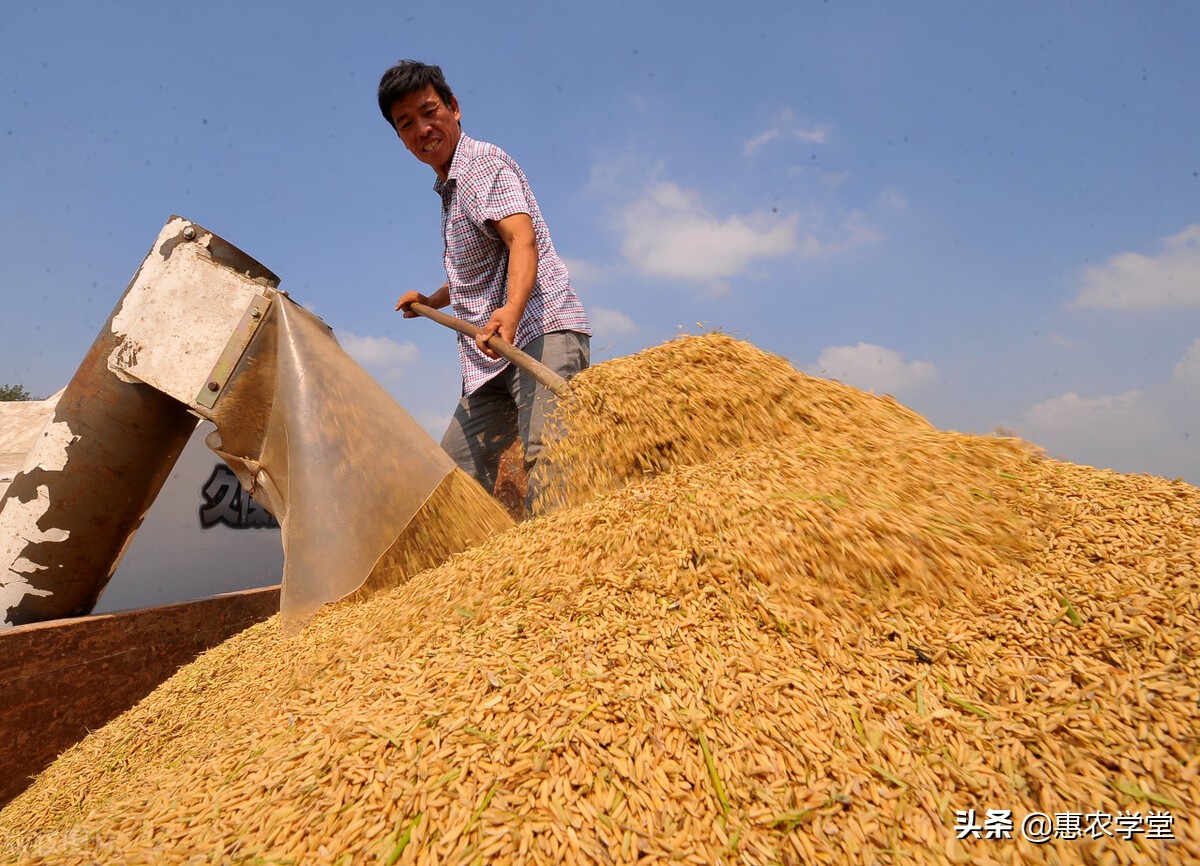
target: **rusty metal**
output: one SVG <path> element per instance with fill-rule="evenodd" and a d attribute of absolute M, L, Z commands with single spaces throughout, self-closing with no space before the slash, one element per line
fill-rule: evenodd
<path fill-rule="evenodd" d="M 205 234 L 210 235 L 208 249 L 213 261 L 266 286 L 276 288 L 281 282 L 280 278 L 255 259 L 222 238 L 189 221 L 180 230 L 177 236 L 164 242 L 157 251 L 164 258 L 169 258 L 178 244 L 189 242 Z M 167 224 L 183 218 L 173 214 Z"/>
<path fill-rule="evenodd" d="M 279 611 L 279 586 L 274 586 L 159 607 L 36 624 L 0 631 L 0 650 L 5 676 L 5 700 L 0 703 L 0 809 L 23 791 L 61 752 L 131 707 L 198 654 Z"/>

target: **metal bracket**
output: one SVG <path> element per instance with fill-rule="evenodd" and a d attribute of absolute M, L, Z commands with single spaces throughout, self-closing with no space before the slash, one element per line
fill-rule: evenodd
<path fill-rule="evenodd" d="M 222 391 L 241 359 L 248 345 L 265 319 L 271 304 L 271 298 L 263 296 L 256 296 L 247 309 L 209 375 L 206 386 L 202 388 L 196 398 L 196 404 L 210 410 L 213 409 Z"/>

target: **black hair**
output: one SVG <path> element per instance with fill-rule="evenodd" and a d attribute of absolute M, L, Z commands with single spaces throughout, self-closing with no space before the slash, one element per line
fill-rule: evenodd
<path fill-rule="evenodd" d="M 455 96 L 447 83 L 440 67 L 413 60 L 402 60 L 382 74 L 378 90 L 378 101 L 381 112 L 388 124 L 392 126 L 391 108 L 394 103 L 412 93 L 432 86 L 445 105 L 449 108 Z"/>

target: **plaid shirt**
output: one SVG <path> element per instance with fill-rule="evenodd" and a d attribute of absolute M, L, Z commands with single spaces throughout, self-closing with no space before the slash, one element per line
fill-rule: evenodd
<path fill-rule="evenodd" d="M 523 172 L 511 157 L 497 146 L 461 135 L 445 182 L 439 178 L 433 188 L 441 195 L 444 262 L 449 282 L 451 304 L 458 317 L 480 328 L 506 300 L 508 249 L 491 223 L 522 212 L 531 216 L 538 248 L 537 278 L 513 342 L 518 349 L 546 333 L 567 330 L 592 335 L 584 308 L 569 281 L 567 269 L 556 253 L 549 231 Z M 473 339 L 459 334 L 458 346 L 463 375 L 463 394 L 468 394 L 502 371 L 509 363 L 503 359 L 491 359 L 478 350 Z"/>

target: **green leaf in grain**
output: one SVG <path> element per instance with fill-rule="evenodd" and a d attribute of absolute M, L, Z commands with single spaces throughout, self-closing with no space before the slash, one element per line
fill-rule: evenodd
<path fill-rule="evenodd" d="M 818 812 L 815 807 L 781 813 L 770 820 L 768 826 L 788 832 L 793 830 L 810 820 Z"/>
<path fill-rule="evenodd" d="M 458 779 L 461 776 L 462 770 L 457 768 L 440 776 L 433 784 L 434 787 L 440 787 Z"/>
<path fill-rule="evenodd" d="M 479 805 L 473 812 L 469 821 L 466 827 L 463 831 L 464 836 L 470 833 L 475 826 L 482 814 L 487 808 L 500 784 L 498 782 L 493 784 Z"/>
<path fill-rule="evenodd" d="M 567 734 L 578 724 L 602 704 L 600 701 L 594 701 L 567 725 L 548 743 L 541 748 L 546 749 L 550 748 L 562 741 Z"/>
<path fill-rule="evenodd" d="M 1064 606 L 1064 614 L 1069 620 L 1073 626 L 1077 628 L 1083 626 L 1083 620 L 1064 593 L 1059 593 L 1059 600 Z"/>
<path fill-rule="evenodd" d="M 969 702 L 950 693 L 945 694 L 946 699 L 958 706 L 982 718 L 992 720 L 993 716 L 985 710 Z"/>
<path fill-rule="evenodd" d="M 883 778 L 899 787 L 905 788 L 909 787 L 908 783 L 888 771 L 877 765 L 871 764 L 867 764 L 868 768 L 875 772 Z"/>
<path fill-rule="evenodd" d="M 413 830 L 421 820 L 422 813 L 417 813 L 413 820 L 410 822 L 391 850 L 383 860 L 384 866 L 393 866 L 399 859 L 410 842 Z"/>
<path fill-rule="evenodd" d="M 1116 790 L 1138 800 L 1148 801 L 1168 808 L 1182 810 L 1184 805 L 1174 799 L 1147 791 L 1133 782 L 1115 781 L 1111 784 Z"/>
<path fill-rule="evenodd" d="M 494 743 L 497 742 L 497 737 L 473 726 L 465 725 L 463 728 L 464 732 L 470 734 L 490 743 Z"/>
<path fill-rule="evenodd" d="M 854 728 L 860 738 L 865 742 L 867 740 L 864 728 L 858 714 L 857 710 L 851 710 L 851 717 Z"/>
<path fill-rule="evenodd" d="M 702 730 L 698 730 L 698 738 L 704 760 L 721 808 L 722 817 L 727 819 L 730 805 L 706 736 Z"/>
<path fill-rule="evenodd" d="M 957 696 L 950 691 L 947 683 L 939 677 L 939 681 L 943 688 L 946 699 L 957 706 L 970 712 L 982 718 L 990 720 L 994 718 L 989 712 Z"/>

